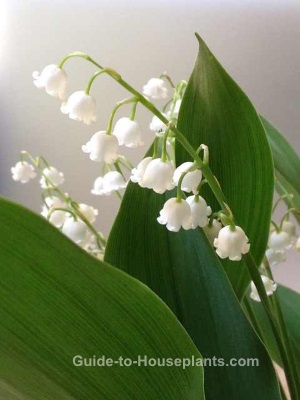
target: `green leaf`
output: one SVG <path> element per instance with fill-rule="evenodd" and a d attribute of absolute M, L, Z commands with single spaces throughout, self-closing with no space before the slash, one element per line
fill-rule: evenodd
<path fill-rule="evenodd" d="M 284 194 L 285 192 L 293 194 L 293 199 L 286 199 L 289 207 L 293 207 L 300 210 L 300 181 L 299 177 L 300 169 L 300 157 L 295 151 L 284 137 L 280 134 L 276 128 L 272 125 L 263 117 L 260 117 L 266 131 L 273 155 L 275 170 L 277 180 L 276 184 L 276 188 L 280 195 Z M 299 218 L 299 210 L 297 215 L 295 216 Z"/>
<path fill-rule="evenodd" d="M 269 232 L 274 188 L 274 174 L 272 158 L 267 138 L 261 122 L 251 102 L 239 87 L 226 72 L 210 51 L 202 39 L 198 37 L 200 47 L 199 52 L 193 72 L 189 81 L 179 114 L 178 127 L 196 150 L 201 143 L 209 146 L 210 160 L 210 167 L 220 183 L 230 207 L 235 215 L 237 224 L 243 228 L 250 240 L 252 254 L 258 266 L 261 262 L 267 245 Z M 243 261 L 238 263 L 227 260 L 221 261 L 225 269 L 238 298 L 242 298 L 249 283 L 250 279 Z M 208 187 L 204 187 L 202 193 L 215 212 L 221 208 L 216 201 L 214 196 Z M 179 144 L 176 149 L 176 161 L 178 166 L 191 158 Z"/>
<path fill-rule="evenodd" d="M 300 375 L 300 294 L 282 285 L 278 285 L 277 292 L 287 328 L 289 333 L 296 362 L 299 373 Z M 282 363 L 276 343 L 271 327 L 263 309 L 261 303 L 251 300 L 248 293 L 249 302 L 251 307 L 252 313 L 254 313 L 255 318 L 258 328 L 257 330 L 264 342 L 273 360 L 282 366 Z"/>
<path fill-rule="evenodd" d="M 137 184 L 130 183 L 127 188 L 115 223 L 110 234 L 105 259 L 144 282 L 158 294 L 171 308 L 185 327 L 204 358 L 223 358 L 227 364 L 231 358 L 259 358 L 259 367 L 205 366 L 205 392 L 207 400 L 232 399 L 279 399 L 277 383 L 270 360 L 264 347 L 254 332 L 242 311 L 221 264 L 202 231 L 195 230 L 173 233 L 157 223 L 156 219 L 167 198 L 167 195 L 158 195 L 152 191 L 140 188 Z"/>
<path fill-rule="evenodd" d="M 75 355 L 86 357 L 105 357 L 118 360 L 120 356 L 134 360 L 145 355 L 149 358 L 200 358 L 199 353 L 190 338 L 166 305 L 144 285 L 121 271 L 93 258 L 71 242 L 42 218 L 19 206 L 0 199 L 1 212 L 0 217 L 1 232 L 0 237 L 0 307 L 0 398 L 7 399 L 51 400 L 56 399 L 154 400 L 185 399 L 203 400 L 203 369 L 199 367 L 127 367 L 116 365 L 109 367 L 75 367 L 72 362 Z"/>

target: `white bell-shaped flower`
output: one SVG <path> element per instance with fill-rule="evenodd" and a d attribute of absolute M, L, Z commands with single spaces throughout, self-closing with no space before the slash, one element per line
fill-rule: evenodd
<path fill-rule="evenodd" d="M 43 206 L 41 214 L 44 218 L 48 219 L 51 224 L 58 228 L 61 228 L 64 223 L 69 215 L 71 215 L 67 212 L 62 210 L 57 210 L 55 209 L 62 208 L 67 208 L 67 206 L 65 202 L 58 197 L 56 196 L 52 196 L 50 197 L 46 197 L 44 200 L 46 204 L 46 205 Z"/>
<path fill-rule="evenodd" d="M 91 191 L 92 194 L 97 195 L 104 195 L 103 182 L 103 177 L 98 177 L 94 182 L 93 189 Z"/>
<path fill-rule="evenodd" d="M 143 177 L 146 169 L 148 165 L 152 159 L 152 157 L 145 157 L 137 166 L 137 167 L 132 169 L 131 174 L 131 178 L 130 176 L 131 181 L 135 183 L 139 183 Z"/>
<path fill-rule="evenodd" d="M 296 226 L 293 222 L 289 220 L 284 220 L 286 221 L 283 221 L 281 229 L 282 231 L 287 233 L 290 237 L 292 237 L 296 236 Z"/>
<path fill-rule="evenodd" d="M 118 120 L 114 128 L 113 134 L 118 138 L 119 145 L 123 145 L 130 148 L 135 148 L 143 144 L 141 137 L 141 130 L 139 125 L 137 122 L 126 117 L 123 117 Z"/>
<path fill-rule="evenodd" d="M 270 266 L 274 266 L 282 262 L 286 261 L 286 252 L 284 251 L 280 251 L 279 251 L 271 248 L 267 249 L 265 254 Z"/>
<path fill-rule="evenodd" d="M 204 198 L 200 196 L 196 195 L 192 196 L 188 196 L 186 200 L 190 206 L 191 210 L 192 226 L 193 228 L 197 228 L 198 226 L 202 228 L 208 225 L 209 221 L 208 216 L 210 216 L 212 212 L 211 207 L 207 206 L 207 204 Z"/>
<path fill-rule="evenodd" d="M 127 184 L 122 175 L 117 171 L 111 171 L 107 173 L 102 177 L 104 178 L 100 177 L 95 180 L 94 187 L 91 192 L 96 195 L 104 195 L 108 196 L 109 195 L 114 191 L 118 191 L 123 189 L 126 188 Z"/>
<path fill-rule="evenodd" d="M 203 229 L 210 243 L 213 245 L 214 239 L 217 238 L 220 231 L 222 227 L 222 225 L 217 219 L 213 219 L 212 224 L 210 225 L 205 226 Z"/>
<path fill-rule="evenodd" d="M 164 161 L 159 158 L 150 161 L 146 168 L 143 176 L 139 183 L 141 187 L 146 187 L 144 188 L 153 189 L 156 193 L 163 194 L 166 190 L 170 190 L 174 188 L 172 180 L 174 172 L 174 168 L 173 164 L 169 161 Z"/>
<path fill-rule="evenodd" d="M 57 169 L 53 167 L 48 167 L 50 168 L 46 168 L 42 171 L 43 175 L 40 180 L 40 184 L 43 189 L 49 188 L 56 187 L 60 185 L 64 182 L 64 177 L 63 173 L 58 171 Z"/>
<path fill-rule="evenodd" d="M 228 257 L 231 261 L 237 261 L 241 260 L 243 254 L 249 253 L 250 245 L 248 239 L 244 232 L 242 228 L 236 226 L 234 231 L 229 225 L 222 228 L 219 233 L 218 238 L 214 239 L 214 246 L 219 257 L 223 259 Z"/>
<path fill-rule="evenodd" d="M 17 162 L 15 166 L 11 168 L 12 178 L 15 181 L 20 181 L 21 183 L 25 183 L 29 182 L 29 180 L 33 179 L 36 177 L 36 173 L 34 168 L 32 165 L 25 161 L 19 161 L 21 162 Z"/>
<path fill-rule="evenodd" d="M 82 247 L 85 247 L 88 241 L 89 243 L 91 236 L 91 235 L 88 229 L 88 228 L 84 222 L 78 219 L 76 220 L 72 217 L 68 217 L 65 222 L 62 228 L 62 232 L 74 242 Z"/>
<path fill-rule="evenodd" d="M 54 64 L 52 64 L 47 66 L 43 69 L 41 73 L 34 71 L 32 75 L 34 79 L 33 83 L 34 83 L 37 88 L 44 88 L 47 93 L 52 96 L 57 97 L 63 100 L 66 98 L 67 78 L 66 72 L 61 68 Z"/>
<path fill-rule="evenodd" d="M 114 191 L 118 191 L 126 188 L 127 184 L 120 172 L 116 171 L 111 171 L 107 173 L 106 173 L 103 178 L 103 187 L 104 191 L 108 194 L 110 194 Z"/>
<path fill-rule="evenodd" d="M 150 97 L 154 99 L 166 99 L 168 96 L 168 89 L 166 84 L 164 80 L 163 79 L 155 78 L 151 78 L 147 83 L 147 84 L 143 86 L 143 94 Z"/>
<path fill-rule="evenodd" d="M 291 238 L 288 233 L 282 231 L 278 232 L 274 231 L 270 233 L 268 244 L 269 248 L 270 248 L 277 251 L 284 251 L 288 249 L 292 246 Z"/>
<path fill-rule="evenodd" d="M 261 277 L 266 291 L 267 296 L 271 296 L 275 291 L 277 287 L 277 284 L 272 280 L 266 276 L 262 275 Z M 251 292 L 250 297 L 255 301 L 260 302 L 261 300 L 256 287 L 253 281 L 251 281 Z"/>
<path fill-rule="evenodd" d="M 149 126 L 151 131 L 155 132 L 159 135 L 157 136 L 161 136 L 163 135 L 165 130 L 166 130 L 166 126 L 157 116 L 153 116 L 152 120 L 151 121 Z M 166 114 L 162 114 L 166 117 L 167 117 Z M 160 133 L 162 134 L 159 134 Z"/>
<path fill-rule="evenodd" d="M 182 181 L 181 189 L 186 192 L 192 192 L 197 195 L 197 191 L 198 185 L 199 185 L 202 178 L 202 174 L 201 170 L 197 169 L 195 170 L 187 173 L 184 177 Z M 174 185 L 177 186 L 179 181 L 182 174 L 187 172 L 193 165 L 193 162 L 186 162 L 177 167 L 174 173 L 173 180 Z"/>
<path fill-rule="evenodd" d="M 96 103 L 93 97 L 83 91 L 76 91 L 68 98 L 67 102 L 62 103 L 61 108 L 62 113 L 68 114 L 71 119 L 78 121 L 82 121 L 89 126 L 91 123 L 96 121 Z"/>
<path fill-rule="evenodd" d="M 186 200 L 182 199 L 180 200 L 176 198 L 172 198 L 167 200 L 163 208 L 160 212 L 160 216 L 157 219 L 158 222 L 163 225 L 166 225 L 167 229 L 174 232 L 178 232 L 181 227 L 186 230 L 192 228 L 191 209 L 189 205 Z"/>
<path fill-rule="evenodd" d="M 104 131 L 100 131 L 95 133 L 92 137 L 86 144 L 82 146 L 82 152 L 91 154 L 89 156 L 92 161 L 101 162 L 109 164 L 114 163 L 119 157 L 117 152 L 118 150 L 118 139 L 113 135 L 109 135 Z"/>
<path fill-rule="evenodd" d="M 82 203 L 80 204 L 79 205 L 79 210 L 88 221 L 92 224 L 94 223 L 98 214 L 98 210 L 91 206 Z"/>

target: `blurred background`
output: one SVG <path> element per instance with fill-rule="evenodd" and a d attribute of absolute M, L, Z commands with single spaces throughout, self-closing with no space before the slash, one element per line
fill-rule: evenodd
<path fill-rule="evenodd" d="M 11 180 L 10 168 L 19 160 L 19 151 L 27 149 L 32 155 L 44 155 L 50 164 L 64 172 L 66 181 L 63 189 L 80 202 L 90 204 L 99 209 L 98 228 L 108 234 L 119 205 L 118 199 L 112 196 L 107 198 L 91 196 L 90 191 L 94 180 L 99 174 L 98 164 L 90 161 L 87 155 L 82 153 L 81 148 L 97 130 L 104 129 L 112 107 L 116 101 L 125 97 L 126 93 L 107 78 L 101 77 L 93 87 L 92 94 L 97 100 L 99 121 L 91 127 L 69 119 L 59 111 L 59 101 L 36 89 L 32 82 L 32 72 L 52 63 L 58 63 L 65 54 L 77 50 L 86 52 L 103 65 L 113 67 L 137 88 L 141 88 L 148 79 L 166 71 L 176 80 L 188 78 L 192 70 L 198 47 L 193 32 L 198 31 L 222 64 L 248 95 L 258 110 L 283 133 L 296 149 L 300 151 L 300 119 L 299 115 L 300 87 L 299 71 L 300 55 L 300 0 L 235 0 L 169 0 L 129 0 L 125 1 L 113 0 L 35 0 L 1 0 L 0 5 L 0 57 L 0 103 L 1 148 L 0 157 L 0 193 L 39 212 L 41 207 L 40 191 L 36 180 L 24 186 Z M 83 89 L 95 68 L 82 59 L 72 59 L 65 65 L 70 81 L 70 92 Z M 288 263 L 277 266 L 275 273 L 277 280 L 300 292 L 300 275 L 299 256 L 291 250 Z M 137 116 L 143 128 L 146 147 L 137 151 L 126 151 L 133 162 L 139 159 L 154 137 L 148 127 L 151 116 L 139 107 Z"/>

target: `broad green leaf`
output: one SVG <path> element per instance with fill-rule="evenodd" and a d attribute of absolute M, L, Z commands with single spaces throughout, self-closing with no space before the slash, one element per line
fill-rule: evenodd
<path fill-rule="evenodd" d="M 189 337 L 176 318 L 162 301 L 144 285 L 121 271 L 91 257 L 51 226 L 42 218 L 19 206 L 0 199 L 1 212 L 0 255 L 0 395 L 1 399 L 24 399 L 35 400 L 58 399 L 153 400 L 186 399 L 203 400 L 203 369 L 199 367 L 150 367 L 138 366 L 126 367 L 115 364 L 109 367 L 75 367 L 72 362 L 74 356 L 78 355 L 89 358 L 105 356 L 117 361 L 120 357 L 138 360 L 138 356 L 158 359 L 167 358 L 199 358 L 200 354 Z"/>
<path fill-rule="evenodd" d="M 209 146 L 211 168 L 220 183 L 229 204 L 236 218 L 236 222 L 244 229 L 250 239 L 252 255 L 259 266 L 267 246 L 271 215 L 274 186 L 274 174 L 272 158 L 267 138 L 261 122 L 254 108 L 248 98 L 222 67 L 199 36 L 199 52 L 193 72 L 189 81 L 180 111 L 178 127 L 196 150 L 201 143 Z M 249 283 L 250 279 L 243 262 L 234 262 L 227 260 L 221 262 L 225 269 L 238 298 L 242 298 Z M 203 193 L 209 205 L 217 212 L 220 208 L 209 188 L 204 187 Z M 177 165 L 191 159 L 179 144 L 176 150 L 176 159 Z"/>
<path fill-rule="evenodd" d="M 293 198 L 287 200 L 289 206 L 300 210 L 300 181 L 299 177 L 300 171 L 300 160 L 299 156 L 288 142 L 278 131 L 275 127 L 268 122 L 265 118 L 260 117 L 266 131 L 273 155 L 276 177 L 277 179 L 276 188 L 280 195 L 284 194 L 285 192 L 293 194 Z M 299 213 L 295 215 L 299 218 Z"/>
<path fill-rule="evenodd" d="M 290 337 L 297 366 L 300 375 L 300 294 L 282 285 L 278 285 L 277 293 Z M 261 303 L 252 301 L 248 296 L 251 309 L 254 314 L 258 331 L 268 349 L 272 359 L 282 366 L 282 363 L 276 343 L 273 333 Z"/>
<path fill-rule="evenodd" d="M 183 231 L 177 233 L 169 232 L 165 227 L 158 224 L 156 219 L 167 198 L 167 195 L 158 195 L 152 191 L 140 188 L 137 184 L 130 183 L 127 188 L 116 220 L 109 238 L 106 254 L 106 260 L 144 282 L 158 294 L 171 308 L 185 327 L 204 358 L 217 358 L 225 360 L 226 365 L 231 358 L 259 358 L 259 367 L 206 366 L 204 370 L 205 394 L 208 400 L 231 399 L 279 399 L 277 383 L 269 357 L 263 345 L 255 334 L 243 312 L 221 265 L 214 251 L 201 230 Z"/>

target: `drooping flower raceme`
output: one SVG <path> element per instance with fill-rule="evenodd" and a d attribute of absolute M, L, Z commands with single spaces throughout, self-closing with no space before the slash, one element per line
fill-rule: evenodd
<path fill-rule="evenodd" d="M 118 150 L 118 139 L 113 135 L 109 135 L 104 131 L 100 131 L 95 133 L 92 137 L 86 144 L 82 146 L 82 152 L 90 154 L 90 160 L 98 162 L 103 162 L 109 164 L 114 163 L 119 157 L 117 152 Z"/>
<path fill-rule="evenodd" d="M 50 197 L 46 197 L 44 200 L 45 204 L 42 209 L 41 215 L 47 219 L 48 219 L 51 224 L 58 228 L 61 228 L 64 223 L 69 215 L 68 211 L 58 210 L 56 209 L 67 208 L 67 206 L 65 202 L 58 197 L 56 196 L 52 196 Z"/>
<path fill-rule="evenodd" d="M 192 228 L 203 227 L 207 226 L 209 221 L 208 216 L 210 216 L 212 212 L 211 207 L 207 206 L 207 204 L 204 198 L 200 196 L 196 195 L 192 196 L 189 196 L 186 200 L 189 205 L 190 205 L 191 210 Z"/>
<path fill-rule="evenodd" d="M 154 99 L 166 99 L 168 96 L 168 89 L 164 80 L 163 79 L 155 78 L 151 78 L 143 88 L 143 94 L 150 97 Z"/>
<path fill-rule="evenodd" d="M 213 219 L 212 224 L 210 225 L 205 226 L 203 229 L 210 243 L 213 245 L 214 239 L 217 238 L 220 231 L 222 227 L 222 225 L 217 219 Z"/>
<path fill-rule="evenodd" d="M 52 96 L 57 97 L 63 100 L 66 98 L 67 78 L 66 72 L 61 68 L 58 65 L 52 64 L 47 66 L 43 69 L 41 73 L 34 71 L 32 75 L 34 79 L 33 83 L 34 83 L 37 88 L 44 88 L 47 93 Z"/>
<path fill-rule="evenodd" d="M 272 280 L 266 276 L 262 275 L 261 277 L 266 291 L 267 296 L 271 296 L 275 291 L 277 287 L 277 284 Z M 253 281 L 251 283 L 251 292 L 250 297 L 255 301 L 260 302 L 261 300 L 256 287 Z"/>
<path fill-rule="evenodd" d="M 116 124 L 114 128 L 113 134 L 118 138 L 119 145 L 124 145 L 130 148 L 135 148 L 143 144 L 141 137 L 141 130 L 139 125 L 137 122 L 126 117 L 122 117 L 124 118 L 119 119 Z"/>
<path fill-rule="evenodd" d="M 187 201 L 183 199 L 172 198 L 167 200 L 163 208 L 160 212 L 160 216 L 157 219 L 158 222 L 163 225 L 166 225 L 167 229 L 173 232 L 178 232 L 181 227 L 186 230 L 190 229 L 192 228 L 191 209 Z"/>
<path fill-rule="evenodd" d="M 186 192 L 192 192 L 197 195 L 197 188 L 202 178 L 202 174 L 201 170 L 197 169 L 195 170 L 187 173 L 182 180 L 181 189 Z M 182 174 L 187 172 L 193 165 L 193 162 L 186 162 L 177 167 L 174 173 L 173 179 L 173 183 L 176 187 L 178 185 L 180 178 Z"/>
<path fill-rule="evenodd" d="M 274 231 L 270 233 L 268 244 L 269 248 L 270 248 L 276 251 L 284 251 L 288 249 L 292 246 L 291 238 L 288 233 L 282 231 L 278 232 Z"/>
<path fill-rule="evenodd" d="M 93 189 L 92 189 L 91 193 L 95 195 L 109 195 L 114 191 L 118 191 L 123 189 L 127 186 L 127 182 L 126 182 L 121 174 L 117 171 L 110 171 L 102 177 L 99 177 L 95 180 Z"/>
<path fill-rule="evenodd" d="M 148 165 L 152 160 L 152 157 L 145 157 L 137 166 L 137 167 L 132 169 L 131 174 L 131 178 L 130 176 L 131 181 L 135 183 L 139 183 L 143 177 L 146 169 Z"/>
<path fill-rule="evenodd" d="M 29 182 L 29 180 L 33 179 L 36 177 L 36 173 L 34 168 L 32 165 L 25 161 L 19 161 L 21 162 L 17 162 L 15 166 L 11 168 L 12 175 L 12 179 L 15 181 L 20 181 L 21 183 L 25 183 Z"/>
<path fill-rule="evenodd" d="M 91 123 L 96 121 L 96 103 L 93 97 L 83 91 L 76 91 L 68 98 L 67 102 L 62 103 L 61 108 L 62 113 L 68 114 L 71 119 L 78 121 L 82 121 L 89 126 Z"/>
<path fill-rule="evenodd" d="M 140 186 L 145 188 L 152 189 L 157 193 L 161 194 L 165 192 L 166 190 L 170 190 L 174 188 L 173 181 L 174 168 L 173 164 L 169 161 L 164 161 L 159 158 L 157 158 L 150 161 L 146 168 L 142 178 L 139 182 Z"/>
<path fill-rule="evenodd" d="M 49 188 L 56 187 L 60 185 L 64 182 L 64 177 L 63 173 L 58 171 L 57 169 L 53 167 L 48 167 L 50 168 L 46 168 L 42 171 L 43 175 L 41 179 L 40 180 L 40 184 L 43 189 Z"/>
<path fill-rule="evenodd" d="M 234 230 L 228 225 L 222 228 L 219 233 L 218 238 L 214 239 L 214 246 L 219 257 L 223 259 L 228 257 L 231 261 L 237 261 L 241 260 L 243 254 L 249 253 L 250 245 L 248 239 L 244 232 L 242 228 L 236 226 Z"/>

